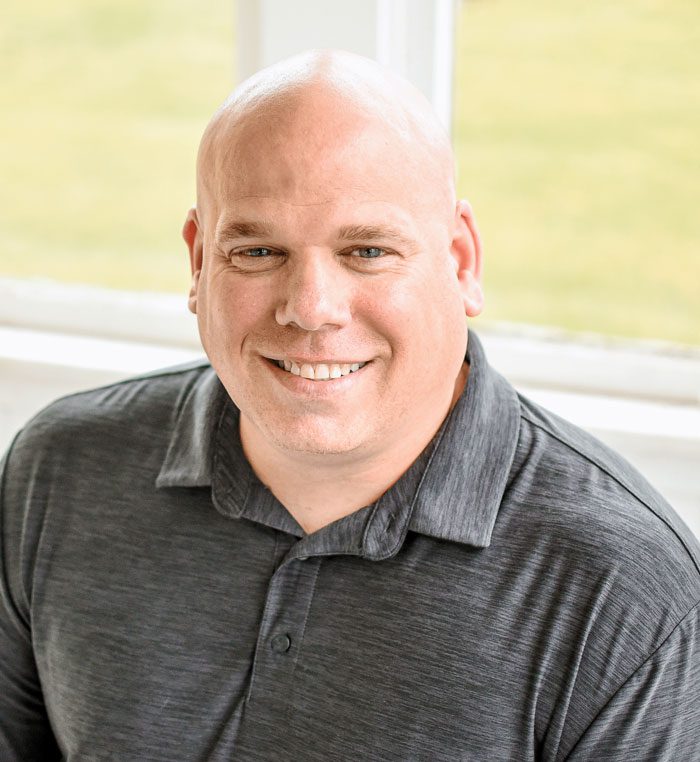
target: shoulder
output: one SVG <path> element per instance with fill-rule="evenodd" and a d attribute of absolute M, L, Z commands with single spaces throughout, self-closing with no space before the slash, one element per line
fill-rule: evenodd
<path fill-rule="evenodd" d="M 15 570 L 10 583 L 19 601 L 31 589 L 34 564 L 42 545 L 53 545 L 63 541 L 70 533 L 94 520 L 100 524 L 109 513 L 139 512 L 154 493 L 155 481 L 181 410 L 214 373 L 207 362 L 200 361 L 151 373 L 64 397 L 53 402 L 32 418 L 18 434 L 6 455 L 0 471 L 0 551 L 6 557 L 6 568 Z"/>
<path fill-rule="evenodd" d="M 500 555 L 514 569 L 518 588 L 528 590 L 528 607 L 537 612 L 537 621 L 548 622 L 549 644 L 557 656 L 552 659 L 565 682 L 571 673 L 576 687 L 571 689 L 562 739 L 573 745 L 616 695 L 628 697 L 649 664 L 670 671 L 688 670 L 698 654 L 697 622 L 700 597 L 700 549 L 696 539 L 668 503 L 624 458 L 584 431 L 520 396 L 520 426 L 515 458 L 497 526 Z M 654 700 L 661 711 L 670 710 L 670 700 L 657 692 Z M 631 715 L 624 706 L 617 713 Z"/>
<path fill-rule="evenodd" d="M 159 450 L 160 439 L 165 440 L 191 390 L 208 374 L 214 373 L 205 359 L 152 372 L 97 388 L 72 394 L 54 401 L 34 416 L 17 435 L 6 457 L 6 478 L 22 476 L 33 481 L 38 469 L 53 470 L 75 467 L 77 463 L 104 460 L 115 461 L 144 449 Z"/>
<path fill-rule="evenodd" d="M 23 428 L 16 439 L 15 448 L 34 447 L 48 439 L 55 443 L 66 437 L 89 434 L 92 429 L 101 430 L 128 422 L 139 426 L 150 423 L 156 427 L 164 415 L 172 415 L 191 389 L 206 372 L 213 372 L 205 359 L 160 370 L 123 380 L 101 387 L 71 394 L 58 399 L 39 411 Z"/>
<path fill-rule="evenodd" d="M 549 551 L 564 558 L 570 570 L 613 586 L 618 595 L 638 605 L 644 602 L 653 609 L 675 609 L 676 621 L 700 600 L 700 547 L 692 533 L 665 499 L 620 455 L 589 434 L 520 396 L 521 422 L 517 451 L 508 490 L 506 512 L 511 511 L 519 523 L 525 522 L 528 532 L 549 537 Z"/>

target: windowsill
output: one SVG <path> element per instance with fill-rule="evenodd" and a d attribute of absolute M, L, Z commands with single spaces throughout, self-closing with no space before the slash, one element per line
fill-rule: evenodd
<path fill-rule="evenodd" d="M 606 440 L 642 470 L 700 536 L 700 485 L 695 476 L 700 458 L 700 350 L 649 342 L 627 341 L 596 336 L 575 337 L 559 332 L 519 325 L 477 323 L 490 362 L 526 396 Z M 0 450 L 6 446 L 12 434 L 34 412 L 57 396 L 202 357 L 195 319 L 186 309 L 186 296 L 114 291 L 92 287 L 0 279 Z"/>
<path fill-rule="evenodd" d="M 489 361 L 516 385 L 577 393 L 593 394 L 694 406 L 700 404 L 700 349 L 659 342 L 629 340 L 593 335 L 575 335 L 559 330 L 516 324 L 479 322 L 473 324 L 489 350 Z M 64 335 L 64 339 L 82 337 L 202 353 L 195 320 L 186 308 L 186 295 L 118 291 L 89 286 L 0 278 L 0 326 L 21 330 Z M 6 335 L 0 357 L 9 352 Z M 70 342 L 63 346 L 69 352 Z"/>

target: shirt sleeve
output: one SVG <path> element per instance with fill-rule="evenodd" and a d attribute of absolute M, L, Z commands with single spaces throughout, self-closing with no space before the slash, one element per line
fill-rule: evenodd
<path fill-rule="evenodd" d="M 607 762 L 700 762 L 700 604 L 696 604 L 659 648 L 648 658 L 616 692 L 588 728 L 566 759 L 570 762 L 580 762 L 603 759 Z"/>
<path fill-rule="evenodd" d="M 39 678 L 33 654 L 28 601 L 20 583 L 23 576 L 21 568 L 23 523 L 20 511 L 13 511 L 5 504 L 9 454 L 0 463 L 0 759 L 4 762 L 49 762 L 62 758 L 52 732 L 45 707 Z"/>

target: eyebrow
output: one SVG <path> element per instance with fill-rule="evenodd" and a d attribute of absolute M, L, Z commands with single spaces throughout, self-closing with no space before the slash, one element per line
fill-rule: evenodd
<path fill-rule="evenodd" d="M 395 228 L 379 225 L 347 225 L 340 228 L 338 232 L 338 239 L 344 241 L 376 241 L 380 240 L 393 241 L 407 247 L 413 245 L 412 241 Z M 223 225 L 217 232 L 216 236 L 218 240 L 225 240 L 237 238 L 269 238 L 273 236 L 272 228 L 265 223 L 245 220 L 233 220 Z"/>
<path fill-rule="evenodd" d="M 216 237 L 220 240 L 225 240 L 233 238 L 260 238 L 269 237 L 272 232 L 270 227 L 262 223 L 243 220 L 234 220 L 223 225 L 221 229 L 217 231 Z"/>
<path fill-rule="evenodd" d="M 383 240 L 394 241 L 405 246 L 411 246 L 413 242 L 396 229 L 387 226 L 367 225 L 354 225 L 341 227 L 339 231 L 339 237 L 341 240 L 356 241 L 362 241 Z"/>

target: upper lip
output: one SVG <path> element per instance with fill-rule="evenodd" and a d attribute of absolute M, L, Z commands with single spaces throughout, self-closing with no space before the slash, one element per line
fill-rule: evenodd
<path fill-rule="evenodd" d="M 326 357 L 315 358 L 303 357 L 292 355 L 265 355 L 266 358 L 275 362 L 284 361 L 286 360 L 301 365 L 305 364 L 314 365 L 323 364 L 330 365 L 334 364 L 341 365 L 345 364 L 364 363 L 369 362 L 355 358 L 351 359 L 329 359 Z"/>

